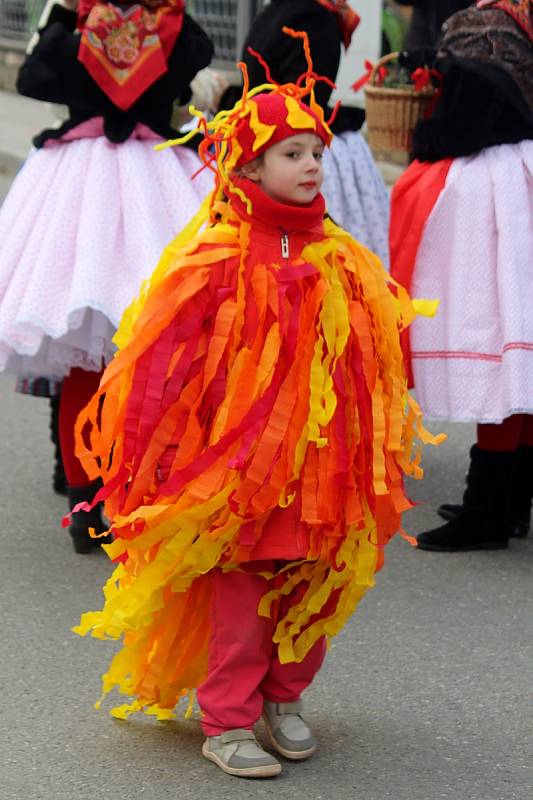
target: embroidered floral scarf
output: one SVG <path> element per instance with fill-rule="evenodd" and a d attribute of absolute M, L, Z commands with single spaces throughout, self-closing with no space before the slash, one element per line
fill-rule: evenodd
<path fill-rule="evenodd" d="M 168 70 L 167 62 L 182 27 L 185 4 L 184 0 L 148 0 L 130 5 L 92 0 L 81 0 L 79 8 L 78 27 L 81 31 L 81 41 L 78 58 L 101 89 L 117 107 L 124 111 L 130 108 L 149 87 Z"/>

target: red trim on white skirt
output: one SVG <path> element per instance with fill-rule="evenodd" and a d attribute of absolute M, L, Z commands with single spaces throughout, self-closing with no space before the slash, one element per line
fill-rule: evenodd
<path fill-rule="evenodd" d="M 498 363 L 502 361 L 503 357 L 502 355 L 464 351 L 413 351 L 410 357 L 420 359 L 464 359 L 486 361 L 496 362 Z M 533 352 L 533 343 L 521 342 L 509 342 L 503 348 L 503 352 L 519 349 Z"/>

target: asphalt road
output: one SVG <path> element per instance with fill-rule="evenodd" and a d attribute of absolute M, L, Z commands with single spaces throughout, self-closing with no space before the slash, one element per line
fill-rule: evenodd
<path fill-rule="evenodd" d="M 302 764 L 285 764 L 281 778 L 260 783 L 226 777 L 200 756 L 202 738 L 197 722 L 180 718 L 166 724 L 137 718 L 123 724 L 92 708 L 99 694 L 99 679 L 113 651 L 113 645 L 79 638 L 69 631 L 84 610 L 100 607 L 101 587 L 111 568 L 104 555 L 76 556 L 60 523 L 66 501 L 51 492 L 52 448 L 48 438 L 48 405 L 44 400 L 15 395 L 11 377 L 0 377 L 0 591 L 1 605 L 0 670 L 3 695 L 0 704 L 0 800 L 190 800 L 242 800 L 250 798 L 372 800 L 531 800 L 533 794 L 532 678 L 533 674 L 533 539 L 513 542 L 507 551 L 448 555 L 418 552 L 398 537 L 388 546 L 386 566 L 350 624 L 333 643 L 326 664 L 306 698 L 307 717 L 317 734 L 321 745 L 314 759 Z M 434 510 L 440 502 L 460 498 L 468 450 L 475 433 L 470 426 L 431 425 L 449 432 L 449 441 L 436 450 L 426 450 L 426 480 L 408 488 L 420 505 L 405 518 L 406 528 L 414 534 L 437 522 Z M 9 178 L 0 179 L 0 188 L 7 188 Z"/>

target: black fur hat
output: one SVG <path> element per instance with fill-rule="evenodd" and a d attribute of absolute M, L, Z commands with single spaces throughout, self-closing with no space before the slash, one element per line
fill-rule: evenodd
<path fill-rule="evenodd" d="M 435 161 L 447 157 L 467 156 L 493 145 L 516 142 L 533 137 L 533 46 L 527 32 L 504 10 L 494 7 L 481 10 L 474 7 L 454 14 L 444 25 L 442 42 L 435 61 L 443 76 L 442 95 L 431 118 L 420 122 L 415 130 L 413 140 L 413 155 L 421 160 Z"/>

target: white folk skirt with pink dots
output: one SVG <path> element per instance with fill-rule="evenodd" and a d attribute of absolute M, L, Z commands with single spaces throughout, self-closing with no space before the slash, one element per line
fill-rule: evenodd
<path fill-rule="evenodd" d="M 23 165 L 0 211 L 0 370 L 26 376 L 43 376 L 59 382 L 73 366 L 96 371 L 114 355 L 112 339 L 122 314 L 158 261 L 162 250 L 193 216 L 212 187 L 212 176 L 206 170 L 191 182 L 191 177 L 202 165 L 194 151 L 179 147 L 156 153 L 153 140 L 133 138 L 120 145 L 110 143 L 105 137 L 83 138 L 34 151 Z"/>
<path fill-rule="evenodd" d="M 514 413 L 533 413 L 533 140 L 516 144 L 491 147 L 472 157 L 458 159 L 452 164 L 443 190 L 427 222 L 417 256 L 411 290 L 412 297 L 440 298 L 440 307 L 435 319 L 417 318 L 411 328 L 412 363 L 417 397 L 425 414 L 432 418 L 497 424 Z"/>

